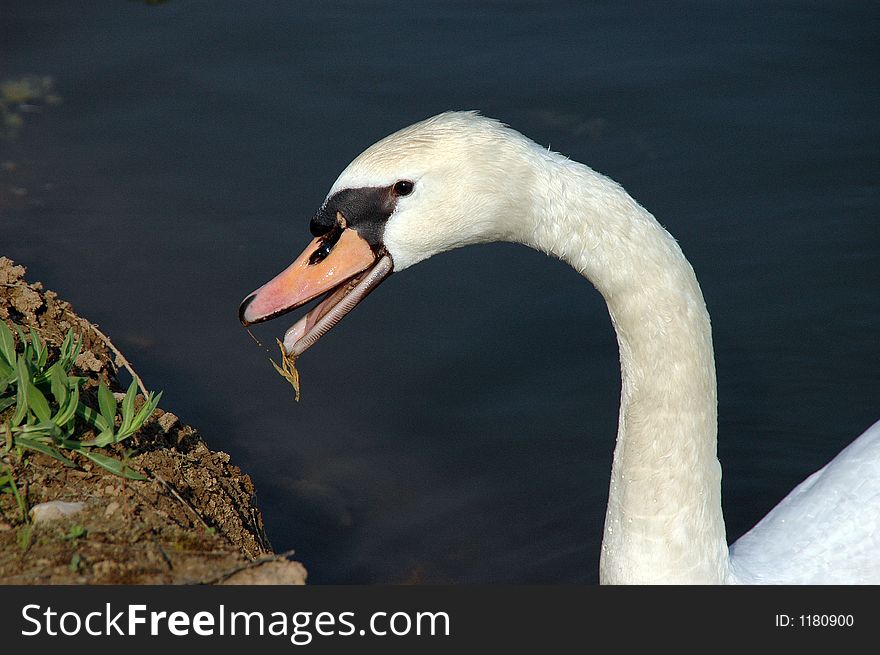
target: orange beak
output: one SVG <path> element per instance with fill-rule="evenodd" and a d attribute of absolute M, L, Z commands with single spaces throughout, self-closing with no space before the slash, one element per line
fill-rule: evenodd
<path fill-rule="evenodd" d="M 284 271 L 245 298 L 239 309 L 240 321 L 247 325 L 271 319 L 298 308 L 322 294 L 328 294 L 315 308 L 288 330 L 284 339 L 285 348 L 290 355 L 298 356 L 317 341 L 361 300 L 393 271 L 390 255 L 376 255 L 367 241 L 352 229 L 342 229 L 335 243 L 327 235 L 314 239 L 298 258 Z"/>

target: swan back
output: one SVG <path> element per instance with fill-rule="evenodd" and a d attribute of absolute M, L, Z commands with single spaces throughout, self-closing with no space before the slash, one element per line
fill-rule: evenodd
<path fill-rule="evenodd" d="M 731 581 L 743 583 L 830 584 L 880 583 L 880 441 L 880 421 L 843 450 L 828 464 L 802 482 L 754 527 L 731 546 Z"/>

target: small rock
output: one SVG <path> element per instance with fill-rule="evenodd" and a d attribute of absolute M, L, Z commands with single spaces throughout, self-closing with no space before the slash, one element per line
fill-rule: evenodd
<path fill-rule="evenodd" d="M 13 261 L 6 257 L 0 257 L 0 283 L 7 284 L 12 284 L 17 282 L 22 279 L 26 271 L 25 267 L 21 265 L 15 265 Z"/>
<path fill-rule="evenodd" d="M 10 298 L 11 303 L 15 309 L 26 316 L 34 317 L 34 311 L 41 307 L 43 302 L 38 292 L 26 286 L 19 286 Z"/>
<path fill-rule="evenodd" d="M 167 412 L 158 418 L 158 422 L 164 433 L 168 433 L 179 421 L 179 418 L 171 412 Z"/>
<path fill-rule="evenodd" d="M 115 512 L 119 510 L 120 504 L 116 501 L 111 501 L 107 506 L 104 512 L 105 517 L 111 517 Z"/>
<path fill-rule="evenodd" d="M 304 566 L 296 561 L 282 561 L 269 562 L 253 568 L 245 569 L 234 574 L 219 584 L 222 585 L 306 585 L 307 572 Z"/>
<path fill-rule="evenodd" d="M 80 512 L 84 507 L 84 502 L 71 502 L 54 500 L 36 505 L 29 512 L 35 524 L 48 522 L 60 519 L 74 515 Z"/>
<path fill-rule="evenodd" d="M 91 350 L 85 350 L 76 358 L 76 365 L 85 370 L 89 370 L 94 372 L 98 372 L 102 370 L 103 366 L 101 362 Z"/>

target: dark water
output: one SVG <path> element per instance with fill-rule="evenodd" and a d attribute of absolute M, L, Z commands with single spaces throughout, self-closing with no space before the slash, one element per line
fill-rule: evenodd
<path fill-rule="evenodd" d="M 877 5 L 852 3 L 540 3 L 406 3 L 171 2 L 155 8 L 136 2 L 0 2 L 0 78 L 52 74 L 63 103 L 32 115 L 16 141 L 0 142 L 0 160 L 16 162 L 17 170 L 0 172 L 0 185 L 28 190 L 4 196 L 0 253 L 13 257 L 111 335 L 152 387 L 166 390 L 163 405 L 193 424 L 253 476 L 275 548 L 296 548 L 315 582 L 595 582 L 619 390 L 616 343 L 601 297 L 567 266 L 522 247 L 499 245 L 454 251 L 394 277 L 302 360 L 303 400 L 300 405 L 236 321 L 240 298 L 283 268 L 308 240 L 307 222 L 344 164 L 377 138 L 442 109 L 476 108 L 617 179 L 676 235 L 699 275 L 713 319 L 720 390 L 720 443 L 729 538 L 737 538 L 802 479 L 880 416 L 880 167 Z M 281 320 L 256 331 L 269 341 L 289 324 Z"/>

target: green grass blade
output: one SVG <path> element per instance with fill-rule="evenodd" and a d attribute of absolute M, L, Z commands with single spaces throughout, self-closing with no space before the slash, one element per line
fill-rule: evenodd
<path fill-rule="evenodd" d="M 80 352 L 82 345 L 82 337 L 75 338 L 72 328 L 68 330 L 60 350 L 59 361 L 60 366 L 63 368 L 65 373 L 69 373 L 73 366 Z"/>
<path fill-rule="evenodd" d="M 78 383 L 74 383 L 71 387 L 67 388 L 68 394 L 64 404 L 60 406 L 58 411 L 52 420 L 56 424 L 62 428 L 68 424 L 74 417 L 79 401 L 79 387 Z"/>
<path fill-rule="evenodd" d="M 18 357 L 16 368 L 17 379 L 16 410 L 11 420 L 12 426 L 17 426 L 26 418 L 28 407 L 28 391 L 31 386 L 30 381 L 30 373 L 24 357 Z"/>
<path fill-rule="evenodd" d="M 59 361 L 63 362 L 68 359 L 72 350 L 73 342 L 73 331 L 71 327 L 66 334 L 59 351 Z"/>
<path fill-rule="evenodd" d="M 117 407 L 117 402 L 114 396 L 102 379 L 99 384 L 98 394 L 98 398 L 100 413 L 107 425 L 112 426 L 115 424 L 115 420 Z"/>
<path fill-rule="evenodd" d="M 69 365 L 65 368 L 69 372 L 75 363 L 82 349 L 83 341 L 82 336 L 79 336 L 74 347 L 72 355 L 71 354 Z"/>
<path fill-rule="evenodd" d="M 162 395 L 162 391 L 155 395 L 151 391 L 144 403 L 129 425 L 126 431 L 120 430 L 116 438 L 117 443 L 127 438 L 139 430 L 157 407 Z"/>
<path fill-rule="evenodd" d="M 115 442 L 117 438 L 113 431 L 108 429 L 100 433 L 95 439 L 93 443 L 96 446 L 101 447 L 105 447 Z"/>
<path fill-rule="evenodd" d="M 27 392 L 28 398 L 28 408 L 39 421 L 44 422 L 50 422 L 52 414 L 48 401 L 40 390 L 29 381 L 27 383 L 29 388 Z"/>
<path fill-rule="evenodd" d="M 48 346 L 42 340 L 33 327 L 29 328 L 31 340 L 30 341 L 34 351 L 34 362 L 38 370 L 42 370 L 45 365 L 48 358 Z"/>
<path fill-rule="evenodd" d="M 18 490 L 17 484 L 11 468 L 7 468 L 7 472 L 4 476 L 0 477 L 0 489 L 5 485 L 7 488 L 2 490 L 6 493 L 12 493 L 19 511 L 19 518 L 23 523 L 27 518 L 27 505 Z"/>
<path fill-rule="evenodd" d="M 8 378 L 10 374 L 14 371 L 13 365 L 9 364 L 6 360 L 4 356 L 0 355 L 0 380 Z"/>
<path fill-rule="evenodd" d="M 41 439 L 54 441 L 56 437 L 60 435 L 59 427 L 49 421 L 42 421 L 37 423 L 29 423 L 12 429 L 13 434 L 19 436 L 35 439 Z"/>
<path fill-rule="evenodd" d="M 0 356 L 10 367 L 14 367 L 16 359 L 14 337 L 12 332 L 7 325 L 5 321 L 0 320 Z"/>
<path fill-rule="evenodd" d="M 15 404 L 16 400 L 15 396 L 8 396 L 0 398 L 0 412 Z"/>
<path fill-rule="evenodd" d="M 11 379 L 7 376 L 0 374 L 0 394 L 3 394 L 11 383 L 15 378 L 11 378 Z"/>
<path fill-rule="evenodd" d="M 128 466 L 123 462 L 114 458 L 81 448 L 79 452 L 100 466 L 117 475 L 126 478 L 136 480 L 146 480 L 147 478 Z"/>
<path fill-rule="evenodd" d="M 43 453 L 71 467 L 77 466 L 73 461 L 67 458 L 56 449 L 35 439 L 22 436 L 18 436 L 15 440 L 16 445 Z"/>
<path fill-rule="evenodd" d="M 132 425 L 132 421 L 135 417 L 134 406 L 137 390 L 136 382 L 133 379 L 123 399 L 121 408 L 122 412 L 121 426 L 120 426 L 119 434 L 130 432 Z"/>
<path fill-rule="evenodd" d="M 47 372 L 47 376 L 49 380 L 51 392 L 56 404 L 63 407 L 68 399 L 70 386 L 69 379 L 61 367 L 60 362 L 56 362 L 51 366 Z"/>
<path fill-rule="evenodd" d="M 110 429 L 110 427 L 101 415 L 100 413 L 81 402 L 77 406 L 75 414 L 100 431 L 104 431 Z"/>

